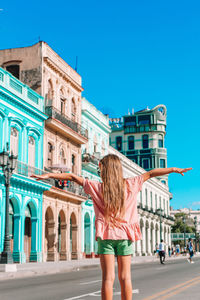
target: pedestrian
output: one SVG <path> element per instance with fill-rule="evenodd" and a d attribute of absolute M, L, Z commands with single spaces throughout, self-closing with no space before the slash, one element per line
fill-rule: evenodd
<path fill-rule="evenodd" d="M 162 238 L 161 241 L 159 245 L 159 249 L 160 263 L 163 264 L 164 264 L 165 258 L 165 244 Z"/>
<path fill-rule="evenodd" d="M 180 245 L 178 244 L 176 244 L 176 256 L 178 256 L 180 252 Z"/>
<path fill-rule="evenodd" d="M 117 155 L 109 154 L 100 160 L 99 165 L 102 183 L 94 180 L 85 179 L 74 174 L 68 173 L 63 174 L 54 173 L 50 173 L 42 175 L 31 175 L 38 180 L 52 178 L 62 180 L 70 180 L 82 186 L 87 194 L 91 195 L 93 202 L 95 214 L 95 238 L 98 242 L 98 253 L 100 257 L 100 261 L 102 272 L 102 282 L 101 297 L 105 300 L 112 299 L 113 291 L 113 287 L 115 276 L 115 256 L 117 257 L 118 269 L 118 275 L 121 287 L 121 299 L 128 300 L 132 299 L 131 264 L 131 256 L 133 253 L 133 242 L 141 239 L 142 237 L 139 225 L 139 220 L 137 212 L 137 195 L 142 188 L 143 182 L 151 178 L 171 173 L 178 173 L 182 175 L 192 169 L 168 168 L 155 169 L 138 176 L 131 178 L 123 179 L 122 163 Z"/>
<path fill-rule="evenodd" d="M 169 244 L 168 249 L 168 256 L 171 257 L 171 248 Z"/>
<path fill-rule="evenodd" d="M 191 238 L 189 238 L 188 244 L 187 248 L 188 246 L 189 257 L 188 262 L 193 263 L 195 262 L 192 260 L 193 255 L 194 257 L 193 243 Z"/>

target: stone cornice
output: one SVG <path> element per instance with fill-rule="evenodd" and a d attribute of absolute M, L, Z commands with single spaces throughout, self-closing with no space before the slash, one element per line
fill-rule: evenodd
<path fill-rule="evenodd" d="M 50 190 L 46 190 L 44 193 L 44 195 L 49 196 L 58 200 L 58 199 L 63 200 L 67 202 L 71 202 L 73 203 L 80 204 L 86 200 L 87 198 L 83 196 L 79 195 L 76 194 L 71 192 L 62 190 L 53 186 L 52 186 Z"/>
<path fill-rule="evenodd" d="M 99 127 L 106 133 L 111 133 L 111 129 L 109 125 L 105 124 L 98 119 L 93 115 L 92 114 L 92 113 L 85 109 L 82 110 L 82 115 L 86 117 L 87 118 L 88 118 L 93 122 Z"/>
<path fill-rule="evenodd" d="M 57 64 L 48 57 L 46 56 L 44 57 L 43 58 L 45 63 L 53 70 L 57 73 L 59 73 L 59 74 L 65 81 L 69 83 L 70 82 L 73 87 L 79 92 L 82 92 L 84 90 L 75 80 L 62 70 L 61 70 Z"/>
<path fill-rule="evenodd" d="M 32 105 L 32 107 L 25 103 L 17 96 L 13 94 L 9 91 L 5 90 L 1 85 L 0 87 L 0 94 L 3 100 L 8 101 L 9 101 L 11 105 L 17 105 L 20 110 L 25 111 L 30 115 L 31 113 L 31 115 L 41 119 L 43 121 L 47 119 L 48 117 L 43 113 L 34 107 Z"/>

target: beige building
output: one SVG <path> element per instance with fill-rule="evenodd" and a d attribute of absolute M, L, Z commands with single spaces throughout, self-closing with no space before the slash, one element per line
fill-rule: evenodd
<path fill-rule="evenodd" d="M 45 171 L 70 171 L 79 175 L 81 174 L 81 145 L 86 143 L 88 139 L 87 131 L 81 125 L 81 97 L 82 87 L 81 76 L 44 42 L 40 42 L 32 46 L 20 48 L 0 50 L 0 65 L 20 80 L 42 95 L 45 99 L 45 112 L 49 117 L 45 125 L 43 163 Z M 81 248 L 81 204 L 85 199 L 83 191 L 80 187 L 64 182 L 59 182 L 55 181 L 52 188 L 44 194 L 43 205 L 43 261 L 50 261 L 76 259 L 82 257 Z"/>
<path fill-rule="evenodd" d="M 160 237 L 165 241 L 166 247 L 171 244 L 171 225 L 173 225 L 173 219 L 170 214 L 170 202 L 172 195 L 169 191 L 169 187 L 156 178 L 152 178 L 144 183 L 142 190 L 138 195 L 138 211 L 140 227 L 142 235 L 142 240 L 134 243 L 134 255 L 138 256 L 145 255 L 153 255 L 156 248 L 156 244 L 160 244 Z M 107 152 L 117 155 L 120 159 L 122 163 L 124 176 L 125 178 L 132 177 L 142 174 L 142 173 L 147 172 L 142 168 L 115 149 L 113 147 L 109 147 Z"/>

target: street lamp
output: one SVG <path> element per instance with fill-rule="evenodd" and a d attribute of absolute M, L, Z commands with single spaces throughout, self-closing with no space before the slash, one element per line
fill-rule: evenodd
<path fill-rule="evenodd" d="M 11 175 L 16 167 L 17 160 L 17 156 L 13 155 L 13 153 L 12 152 L 10 156 L 8 142 L 7 145 L 7 151 L 3 150 L 4 151 L 0 153 L 0 167 L 2 168 L 5 180 L 6 194 L 6 199 L 5 204 L 6 202 L 5 209 L 5 229 L 4 246 L 3 251 L 1 254 L 0 263 L 3 264 L 9 264 L 13 263 L 12 252 L 11 254 L 10 246 L 9 225 L 9 191 Z"/>
<path fill-rule="evenodd" d="M 160 208 L 155 211 L 159 214 L 160 218 L 160 243 L 162 239 L 162 212 L 164 211 Z"/>
<path fill-rule="evenodd" d="M 183 218 L 184 228 L 184 250 L 185 252 L 186 242 L 186 233 L 185 235 L 186 227 L 186 218 L 184 214 Z"/>
<path fill-rule="evenodd" d="M 195 252 L 197 252 L 197 216 L 194 217 L 195 233 Z"/>

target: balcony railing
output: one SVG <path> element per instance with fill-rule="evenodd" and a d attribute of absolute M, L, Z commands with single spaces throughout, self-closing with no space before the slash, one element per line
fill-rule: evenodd
<path fill-rule="evenodd" d="M 82 155 L 82 162 L 88 162 L 88 163 L 90 162 L 96 165 L 97 167 L 99 163 L 99 160 L 96 156 L 92 155 L 88 154 L 90 153 L 85 153 L 83 154 Z"/>
<path fill-rule="evenodd" d="M 85 137 L 86 138 L 88 138 L 88 130 L 84 128 L 79 124 L 71 119 L 60 111 L 54 107 L 52 106 L 46 106 L 45 109 L 45 113 L 50 117 L 58 120 L 69 127 L 76 132 L 81 135 Z"/>
<path fill-rule="evenodd" d="M 82 187 L 78 185 L 73 182 L 68 181 L 66 184 L 65 181 L 61 181 L 54 179 L 51 178 L 47 179 L 41 180 L 62 190 L 71 192 L 75 194 L 87 197 L 87 196 L 84 191 L 83 187 Z M 40 175 L 49 173 L 31 166 L 19 161 L 17 161 L 17 165 L 15 170 L 14 173 L 28 177 L 30 177 L 32 174 L 36 175 Z"/>

